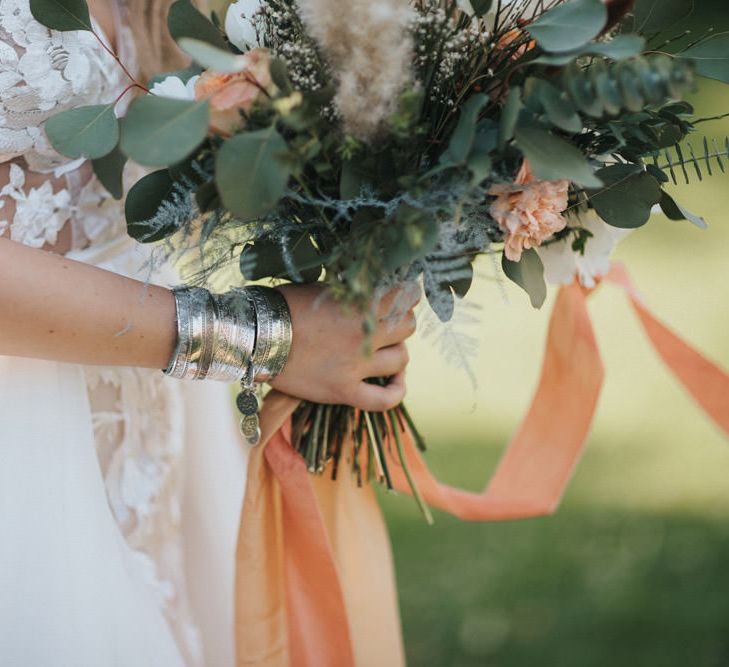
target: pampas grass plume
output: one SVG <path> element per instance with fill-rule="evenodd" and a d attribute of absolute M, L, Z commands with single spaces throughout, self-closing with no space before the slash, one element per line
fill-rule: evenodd
<path fill-rule="evenodd" d="M 335 101 L 346 132 L 363 141 L 372 141 L 389 116 L 396 111 L 400 95 L 411 79 L 412 53 L 412 40 L 409 29 L 411 14 L 407 0 L 298 0 L 301 15 L 310 34 L 315 38 L 332 68 L 338 85 Z"/>

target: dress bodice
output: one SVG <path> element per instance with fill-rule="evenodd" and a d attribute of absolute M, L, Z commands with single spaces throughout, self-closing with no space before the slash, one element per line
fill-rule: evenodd
<path fill-rule="evenodd" d="M 28 0 L 0 0 L 0 163 L 11 162 L 8 182 L 0 188 L 0 234 L 9 230 L 12 239 L 34 247 L 54 244 L 61 229 L 68 223 L 73 227 L 73 247 L 78 248 L 109 239 L 124 233 L 121 203 L 111 198 L 97 179 L 93 178 L 90 165 L 86 159 L 72 160 L 58 154 L 47 139 L 43 128 L 49 117 L 61 111 L 84 105 L 112 103 L 128 84 L 126 76 L 113 58 L 89 31 L 58 32 L 47 29 L 32 18 Z M 117 33 L 118 55 L 132 72 L 136 67 L 132 36 L 128 27 L 119 18 Z M 16 210 L 12 221 L 3 216 L 3 197 L 14 200 Z M 27 183 L 32 172 L 48 175 L 41 185 L 33 187 Z M 99 25 L 94 22 L 97 34 L 108 43 Z"/>

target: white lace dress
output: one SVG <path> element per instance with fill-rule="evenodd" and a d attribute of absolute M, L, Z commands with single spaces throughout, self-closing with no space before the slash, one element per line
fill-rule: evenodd
<path fill-rule="evenodd" d="M 226 386 L 181 384 L 156 372 L 137 369 L 92 367 L 0 357 L 0 664 L 4 667 L 228 667 L 233 665 L 233 587 L 235 544 L 245 479 L 246 451 L 237 435 Z M 133 243 L 125 234 L 122 204 L 109 196 L 83 161 L 70 161 L 55 153 L 44 135 L 43 124 L 50 115 L 68 107 L 113 101 L 126 84 L 122 71 L 89 32 L 55 33 L 32 20 L 27 0 L 0 0 L 0 162 L 10 164 L 9 177 L 0 183 L 0 233 L 33 247 L 55 244 L 62 230 L 72 229 L 72 258 L 143 279 L 148 250 Z M 117 22 L 119 52 L 126 65 L 134 62 L 131 36 L 120 18 Z M 11 220 L 4 216 L 2 205 L 12 200 L 17 210 Z M 40 173 L 48 177 L 33 188 L 25 180 Z M 174 276 L 153 275 L 153 282 L 174 282 Z"/>

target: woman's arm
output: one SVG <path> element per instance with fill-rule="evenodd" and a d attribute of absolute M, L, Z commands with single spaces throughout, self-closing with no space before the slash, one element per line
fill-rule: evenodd
<path fill-rule="evenodd" d="M 85 364 L 136 366 L 161 369 L 167 366 L 176 341 L 175 304 L 171 291 L 161 287 L 150 285 L 44 251 L 32 249 L 0 237 L 0 355 L 22 356 Z"/>
<path fill-rule="evenodd" d="M 135 366 L 162 369 L 167 366 L 176 342 L 175 301 L 170 290 L 131 279 L 41 250 L 32 249 L 0 237 L 0 355 L 21 356 L 84 364 Z M 419 297 L 417 291 L 388 295 L 380 304 L 379 321 L 371 342 L 374 353 L 365 356 L 361 317 L 344 311 L 331 299 L 322 296 L 322 286 L 289 285 L 281 288 L 291 310 L 294 336 L 290 358 L 285 370 L 273 383 L 274 387 L 297 397 L 324 403 L 344 403 L 370 410 L 384 410 L 399 404 L 405 392 L 403 372 L 409 360 L 404 342 L 416 329 L 412 310 Z M 394 378 L 386 388 L 364 382 L 367 377 L 390 376 Z M 403 315 L 389 319 L 394 303 Z"/>

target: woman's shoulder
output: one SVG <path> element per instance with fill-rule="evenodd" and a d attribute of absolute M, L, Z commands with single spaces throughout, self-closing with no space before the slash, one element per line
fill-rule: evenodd
<path fill-rule="evenodd" d="M 28 0 L 0 0 L 0 160 L 22 155 L 32 162 L 37 160 L 39 169 L 53 168 L 59 160 L 48 144 L 42 129 L 44 123 L 51 115 L 69 108 L 113 100 L 114 93 L 119 84 L 114 61 L 102 48 L 92 33 L 85 31 L 61 32 L 50 30 L 33 19 Z"/>

